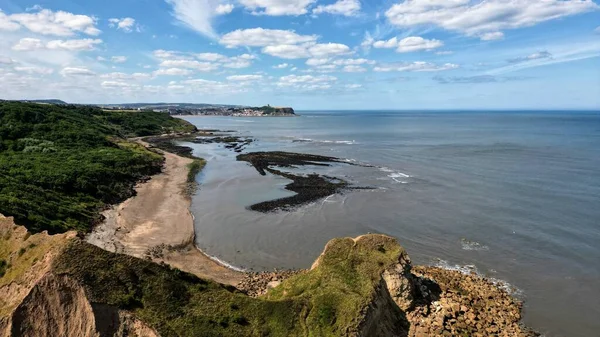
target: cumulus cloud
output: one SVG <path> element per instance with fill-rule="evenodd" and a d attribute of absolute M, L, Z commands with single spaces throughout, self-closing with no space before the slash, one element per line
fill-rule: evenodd
<path fill-rule="evenodd" d="M 591 0 L 555 0 L 533 1 L 495 0 L 480 1 L 476 0 L 407 0 L 401 3 L 393 5 L 385 14 L 390 23 L 401 28 L 423 25 L 433 25 L 447 30 L 456 31 L 471 36 L 489 39 L 497 39 L 502 30 L 521 28 L 535 25 L 545 21 L 557 19 L 599 9 L 598 5 Z"/>
<path fill-rule="evenodd" d="M 188 69 L 176 68 L 165 68 L 163 69 L 159 69 L 154 72 L 154 75 L 159 76 L 187 76 L 192 74 L 193 72 L 192 71 Z"/>
<path fill-rule="evenodd" d="M 280 77 L 279 81 L 276 83 L 278 87 L 293 88 L 297 90 L 311 91 L 314 90 L 322 90 L 331 88 L 333 84 L 337 81 L 337 77 L 326 75 L 312 76 L 314 75 L 288 75 L 286 76 Z"/>
<path fill-rule="evenodd" d="M 378 48 L 395 48 L 397 52 L 402 53 L 420 51 L 425 50 L 429 51 L 443 46 L 444 45 L 442 41 L 434 39 L 429 40 L 421 37 L 413 36 L 398 40 L 396 36 L 388 40 L 382 40 L 373 42 L 373 47 Z"/>
<path fill-rule="evenodd" d="M 400 63 L 392 64 L 384 64 L 374 67 L 373 71 L 380 72 L 389 72 L 393 71 L 404 72 L 431 72 L 449 70 L 456 69 L 460 67 L 456 64 L 448 63 L 438 65 L 430 62 L 417 61 L 417 62 Z"/>
<path fill-rule="evenodd" d="M 11 20 L 11 18 L 5 14 L 0 9 L 0 30 L 11 31 L 15 31 L 19 29 L 20 25 L 17 23 Z"/>
<path fill-rule="evenodd" d="M 161 61 L 159 67 L 170 68 L 182 68 L 193 69 L 206 72 L 217 70 L 221 67 L 235 69 L 245 68 L 251 65 L 256 56 L 247 53 L 231 57 L 216 53 L 186 53 L 174 51 L 156 50 L 152 54 Z"/>
<path fill-rule="evenodd" d="M 13 69 L 19 72 L 23 72 L 29 74 L 45 75 L 49 75 L 53 73 L 54 71 L 53 69 L 45 67 L 33 66 L 18 66 Z"/>
<path fill-rule="evenodd" d="M 122 30 L 126 32 L 132 32 L 133 29 L 135 25 L 136 20 L 130 17 L 125 17 L 127 18 L 112 18 L 108 20 L 109 22 L 109 27 L 118 29 Z"/>
<path fill-rule="evenodd" d="M 290 65 L 286 63 L 281 63 L 283 64 L 279 64 L 272 67 L 275 69 L 284 69 L 288 67 Z"/>
<path fill-rule="evenodd" d="M 0 55 L 0 64 L 11 64 L 15 63 L 15 61 L 9 57 L 4 56 Z"/>
<path fill-rule="evenodd" d="M 215 10 L 216 14 L 223 15 L 228 14 L 232 12 L 234 8 L 234 5 L 230 4 L 219 4 Z"/>
<path fill-rule="evenodd" d="M 262 80 L 264 76 L 260 75 L 233 75 L 227 77 L 227 80 L 232 81 L 242 82 L 255 81 Z"/>
<path fill-rule="evenodd" d="M 480 39 L 483 41 L 489 41 L 500 40 L 504 38 L 504 33 L 500 32 L 491 32 L 487 33 L 484 33 L 480 35 Z"/>
<path fill-rule="evenodd" d="M 307 7 L 315 2 L 317 0 L 238 0 L 242 5 L 256 15 L 282 16 L 285 15 L 300 15 L 308 13 Z"/>
<path fill-rule="evenodd" d="M 85 51 L 94 50 L 96 45 L 101 44 L 103 41 L 99 39 L 80 39 L 78 40 L 56 40 L 50 41 L 45 45 L 49 49 L 57 49 L 73 51 Z"/>
<path fill-rule="evenodd" d="M 291 30 L 263 29 L 265 28 L 253 28 L 251 29 L 239 29 L 226 34 L 221 38 L 219 42 L 229 48 L 241 46 L 256 47 L 262 47 L 276 45 L 290 45 L 311 42 L 315 42 L 319 36 L 315 35 L 300 35 Z"/>
<path fill-rule="evenodd" d="M 12 47 L 13 50 L 20 51 L 28 51 L 44 49 L 53 50 L 83 51 L 95 50 L 95 45 L 101 44 L 103 41 L 99 39 L 88 39 L 66 40 L 52 40 L 45 43 L 42 40 L 33 38 L 21 38 L 17 44 Z"/>
<path fill-rule="evenodd" d="M 547 51 L 541 51 L 529 55 L 524 57 L 520 57 L 511 59 L 508 60 L 509 63 L 520 63 L 525 62 L 542 59 L 550 59 L 554 56 L 549 52 Z"/>
<path fill-rule="evenodd" d="M 362 58 L 357 58 L 359 59 L 339 59 L 332 62 L 333 64 L 338 65 L 362 65 L 367 64 L 372 65 L 376 63 L 375 61 Z"/>
<path fill-rule="evenodd" d="M 72 36 L 78 33 L 82 33 L 94 36 L 98 35 L 102 32 L 96 26 L 97 19 L 93 17 L 85 15 L 78 15 L 63 11 L 54 12 L 47 9 L 42 9 L 36 12 L 12 14 L 8 16 L 4 15 L 0 15 L 0 26 L 15 29 L 14 23 L 22 26 L 35 33 L 45 35 L 68 36 Z"/>
<path fill-rule="evenodd" d="M 30 38 L 21 38 L 18 43 L 12 47 L 13 50 L 18 51 L 28 51 L 41 49 L 45 48 L 45 46 L 40 39 Z"/>
<path fill-rule="evenodd" d="M 124 63 L 126 62 L 128 58 L 125 56 L 114 56 L 110 58 L 113 63 Z"/>
<path fill-rule="evenodd" d="M 61 70 L 60 73 L 63 77 L 84 76 L 94 76 L 97 74 L 96 73 L 86 68 L 80 67 L 66 67 Z"/>
<path fill-rule="evenodd" d="M 165 68 L 182 68 L 193 69 L 198 71 L 207 72 L 213 71 L 218 69 L 218 65 L 208 62 L 201 62 L 194 60 L 166 60 L 161 62 L 159 66 Z"/>
<path fill-rule="evenodd" d="M 359 0 L 338 0 L 336 3 L 328 5 L 319 5 L 313 10 L 313 14 L 317 14 L 326 13 L 338 15 L 349 16 L 355 16 L 359 14 L 361 8 L 361 4 Z"/>
<path fill-rule="evenodd" d="M 232 6 L 231 9 L 226 5 L 222 4 L 219 0 L 165 0 L 172 8 L 172 15 L 178 22 L 191 29 L 211 39 L 218 39 L 218 35 L 213 28 L 213 21 L 216 16 L 229 13 L 233 8 Z"/>
<path fill-rule="evenodd" d="M 344 72 L 354 73 L 357 72 L 366 72 L 367 70 L 366 68 L 356 65 L 347 65 L 342 68 L 343 73 Z"/>

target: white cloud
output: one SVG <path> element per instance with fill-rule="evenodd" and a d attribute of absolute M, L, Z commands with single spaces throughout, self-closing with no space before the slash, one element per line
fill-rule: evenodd
<path fill-rule="evenodd" d="M 484 41 L 487 41 L 500 40 L 504 38 L 504 33 L 500 32 L 491 32 L 487 33 L 484 33 L 480 35 L 480 39 Z"/>
<path fill-rule="evenodd" d="M 291 30 L 282 30 L 257 28 L 243 30 L 239 29 L 226 34 L 221 38 L 219 42 L 229 48 L 241 46 L 257 47 L 261 47 L 277 45 L 290 45 L 311 42 L 315 42 L 319 36 L 313 35 L 300 35 Z"/>
<path fill-rule="evenodd" d="M 220 8 L 221 4 L 219 0 L 164 0 L 172 6 L 172 15 L 181 23 L 185 26 L 209 38 L 217 40 L 218 36 L 212 25 L 215 17 L 220 14 L 226 14 L 223 7 Z"/>
<path fill-rule="evenodd" d="M 12 22 L 17 23 L 35 33 L 44 35 L 71 36 L 77 33 L 83 33 L 94 36 L 98 35 L 102 32 L 96 28 L 96 18 L 85 15 L 78 15 L 67 12 L 61 11 L 54 12 L 46 8 L 34 13 L 20 13 L 7 16 Z M 0 23 L 4 20 L 0 17 Z"/>
<path fill-rule="evenodd" d="M 58 49 L 74 51 L 93 50 L 97 44 L 101 44 L 103 41 L 99 39 L 81 39 L 77 40 L 56 40 L 50 41 L 45 45 L 49 49 Z"/>
<path fill-rule="evenodd" d="M 120 81 L 104 81 L 100 84 L 103 88 L 112 89 L 125 89 L 135 87 L 139 86 L 138 85 Z"/>
<path fill-rule="evenodd" d="M 249 54 L 243 54 L 231 57 L 216 53 L 187 53 L 174 51 L 156 50 L 152 54 L 161 61 L 160 67 L 175 68 L 185 68 L 196 69 L 202 71 L 211 71 L 216 70 L 220 67 L 235 69 L 245 68 L 252 65 L 252 61 L 256 59 L 256 56 Z M 199 63 L 197 60 L 203 61 Z"/>
<path fill-rule="evenodd" d="M 196 54 L 195 57 L 200 60 L 209 61 L 213 62 L 222 60 L 227 59 L 227 57 L 223 55 L 216 53 L 198 53 L 200 54 Z"/>
<path fill-rule="evenodd" d="M 234 8 L 234 5 L 230 4 L 219 4 L 215 10 L 216 14 L 223 15 L 228 14 L 232 12 Z"/>
<path fill-rule="evenodd" d="M 388 64 L 384 64 L 374 67 L 373 71 L 380 72 L 389 72 L 393 71 L 404 72 L 404 71 L 411 72 L 431 72 L 449 70 L 456 69 L 460 67 L 456 64 L 448 63 L 440 65 L 435 64 L 427 62 L 417 61 L 418 62 L 406 63 Z"/>
<path fill-rule="evenodd" d="M 312 66 L 318 66 L 323 65 L 329 63 L 330 59 L 326 58 L 311 58 L 306 61 L 306 63 L 307 65 Z"/>
<path fill-rule="evenodd" d="M 334 43 L 326 43 L 324 44 L 318 44 L 314 45 L 309 48 L 310 55 L 313 57 L 327 57 L 337 55 L 342 55 L 350 53 L 350 48 L 344 44 Z"/>
<path fill-rule="evenodd" d="M 232 81 L 244 82 L 251 81 L 256 81 L 264 79 L 262 75 L 233 75 L 227 77 L 227 80 Z"/>
<path fill-rule="evenodd" d="M 553 0 L 527 1 L 505 0 L 489 0 L 485 1 L 473 0 L 407 0 L 401 3 L 393 5 L 385 14 L 389 21 L 394 25 L 401 28 L 423 25 L 434 25 L 447 30 L 456 31 L 471 36 L 478 36 L 482 37 L 489 33 L 495 33 L 504 30 L 532 26 L 546 21 L 596 10 L 600 7 L 591 0 Z"/>
<path fill-rule="evenodd" d="M 248 9 L 252 11 L 253 14 L 258 15 L 280 16 L 285 15 L 300 15 L 308 13 L 307 7 L 316 1 L 314 0 L 239 0 L 240 3 Z"/>
<path fill-rule="evenodd" d="M 188 69 L 176 68 L 165 68 L 163 69 L 159 69 L 154 72 L 154 75 L 158 76 L 162 75 L 171 76 L 188 76 L 192 74 L 193 73 L 192 71 Z"/>
<path fill-rule="evenodd" d="M 278 82 L 276 83 L 278 87 L 285 88 L 292 88 L 296 90 L 302 91 L 325 90 L 331 88 L 333 84 L 337 81 L 337 77 L 326 75 L 312 76 L 314 75 L 288 75 L 280 78 Z"/>
<path fill-rule="evenodd" d="M 17 44 L 12 47 L 13 50 L 20 51 L 28 51 L 44 49 L 53 50 L 82 51 L 86 51 L 93 50 L 95 45 L 103 43 L 103 41 L 99 39 L 90 39 L 68 40 L 51 40 L 44 44 L 40 39 L 30 38 L 21 38 Z"/>
<path fill-rule="evenodd" d="M 351 89 L 357 89 L 362 88 L 362 84 L 348 84 L 344 86 L 346 87 L 344 88 Z"/>
<path fill-rule="evenodd" d="M 12 31 L 16 31 L 20 28 L 19 24 L 11 20 L 10 17 L 5 14 L 0 9 L 0 30 Z"/>
<path fill-rule="evenodd" d="M 339 0 L 335 3 L 330 5 L 319 5 L 313 10 L 313 14 L 318 14 L 325 13 L 342 15 L 347 16 L 354 16 L 359 14 L 361 7 L 360 0 Z"/>
<path fill-rule="evenodd" d="M 280 78 L 278 84 L 279 85 L 286 86 L 298 84 L 304 84 L 308 83 L 310 84 L 321 83 L 332 82 L 337 80 L 337 78 L 333 76 L 325 75 L 316 76 L 308 75 L 288 75 Z"/>
<path fill-rule="evenodd" d="M 119 72 L 111 72 L 113 73 L 108 73 L 100 75 L 100 77 L 104 79 L 121 80 L 147 80 L 153 77 L 151 76 L 153 75 L 146 73 L 136 73 L 130 74 Z"/>
<path fill-rule="evenodd" d="M 434 54 L 439 55 L 450 55 L 454 53 L 451 51 L 439 51 Z"/>
<path fill-rule="evenodd" d="M 336 43 L 312 44 L 306 43 L 308 44 L 294 45 L 285 44 L 281 45 L 276 45 L 264 47 L 262 50 L 263 53 L 286 59 L 310 58 L 324 58 L 339 55 L 349 54 L 351 51 L 349 47 L 343 44 Z"/>
<path fill-rule="evenodd" d="M 353 73 L 356 72 L 366 72 L 367 70 L 366 68 L 356 65 L 347 65 L 343 67 L 342 71 L 347 72 Z"/>
<path fill-rule="evenodd" d="M 11 64 L 15 63 L 15 61 L 9 57 L 4 56 L 0 55 L 0 64 Z"/>
<path fill-rule="evenodd" d="M 208 62 L 201 62 L 193 60 L 166 60 L 161 62 L 159 66 L 165 68 L 185 68 L 192 69 L 204 72 L 208 72 L 213 71 L 218 69 L 218 65 Z"/>
<path fill-rule="evenodd" d="M 416 36 L 412 36 L 399 40 L 395 37 L 394 37 L 386 41 L 376 41 L 373 43 L 373 47 L 378 48 L 396 48 L 396 52 L 402 53 L 418 51 L 425 50 L 430 50 L 438 48 L 444 45 L 442 41 L 433 39 L 429 40 L 421 37 Z"/>
<path fill-rule="evenodd" d="M 358 65 L 369 64 L 371 65 L 376 63 L 375 61 L 362 58 L 357 58 L 359 59 L 339 59 L 332 62 L 333 64 L 338 65 Z"/>
<path fill-rule="evenodd" d="M 114 56 L 110 58 L 113 63 L 124 63 L 126 62 L 128 58 L 125 56 Z"/>
<path fill-rule="evenodd" d="M 76 76 L 95 76 L 96 74 L 92 71 L 86 68 L 78 67 L 66 67 L 60 71 L 60 73 L 63 77 Z"/>
<path fill-rule="evenodd" d="M 28 74 L 48 75 L 53 74 L 54 70 L 50 68 L 34 66 L 18 66 L 13 69 L 19 72 L 24 72 Z"/>
<path fill-rule="evenodd" d="M 593 31 L 596 33 L 600 33 L 600 26 L 599 26 Z"/>
<path fill-rule="evenodd" d="M 33 50 L 42 49 L 45 47 L 44 45 L 40 39 L 30 38 L 21 38 L 18 43 L 12 47 L 13 50 L 18 51 L 29 51 Z"/>
<path fill-rule="evenodd" d="M 276 45 L 264 47 L 262 50 L 263 53 L 267 54 L 281 58 L 288 59 L 292 59 L 305 58 L 310 57 L 310 53 L 306 45 L 296 45 L 284 44 L 282 45 Z"/>
<path fill-rule="evenodd" d="M 272 67 L 275 69 L 284 69 L 288 67 L 290 65 L 287 63 L 281 63 L 283 64 L 279 64 L 275 66 Z"/>
<path fill-rule="evenodd" d="M 103 62 L 101 61 L 106 61 L 106 58 L 102 57 L 103 56 L 99 56 L 96 58 L 97 60 Z"/>
<path fill-rule="evenodd" d="M 507 61 L 510 63 L 518 63 L 525 62 L 542 59 L 551 59 L 553 56 L 550 52 L 546 51 L 542 51 L 527 55 L 529 56 L 514 58 Z"/>
<path fill-rule="evenodd" d="M 112 18 L 108 20 L 109 22 L 109 26 L 113 28 L 116 28 L 122 30 L 126 32 L 132 32 L 133 29 L 135 25 L 135 19 L 134 19 L 130 17 L 125 17 L 127 18 Z"/>

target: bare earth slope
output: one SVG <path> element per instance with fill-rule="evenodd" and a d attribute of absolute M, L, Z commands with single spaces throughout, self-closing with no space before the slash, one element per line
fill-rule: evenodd
<path fill-rule="evenodd" d="M 203 278 L 211 279 L 221 283 L 235 285 L 241 280 L 242 274 L 222 266 L 205 255 L 194 246 L 194 221 L 189 209 L 191 200 L 183 193 L 187 183 L 188 165 L 192 163 L 192 159 L 182 157 L 168 152 L 158 150 L 164 155 L 165 161 L 162 173 L 154 176 L 148 181 L 140 184 L 136 187 L 136 196 L 104 212 L 106 219 L 101 225 L 97 226 L 87 239 L 88 242 L 109 251 L 123 253 L 141 258 L 150 257 L 156 262 L 163 262 Z M 144 147 L 148 144 L 138 140 Z"/>

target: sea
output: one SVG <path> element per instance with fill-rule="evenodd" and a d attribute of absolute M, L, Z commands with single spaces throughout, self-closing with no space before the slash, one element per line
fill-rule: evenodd
<path fill-rule="evenodd" d="M 382 233 L 396 237 L 409 254 L 413 264 L 431 265 L 479 274 L 492 279 L 524 302 L 524 323 L 549 337 L 583 337 L 600 336 L 600 112 L 580 111 L 299 111 L 300 117 L 291 118 L 182 117 L 202 129 L 230 130 L 232 134 L 256 139 L 245 151 L 287 151 L 333 156 L 361 165 L 336 164 L 329 167 L 306 167 L 293 169 L 295 173 L 320 173 L 342 178 L 355 186 L 369 188 L 344 192 L 285 212 L 261 213 L 247 209 L 254 203 L 293 195 L 283 187 L 291 181 L 277 176 L 261 176 L 249 163 L 236 161 L 236 153 L 219 144 L 186 144 L 194 149 L 194 153 L 209 160 L 207 166 L 197 177 L 200 187 L 192 202 L 198 247 L 214 258 L 235 268 L 255 271 L 294 268 L 309 268 L 329 240 L 336 237 L 353 237 L 367 233 Z"/>

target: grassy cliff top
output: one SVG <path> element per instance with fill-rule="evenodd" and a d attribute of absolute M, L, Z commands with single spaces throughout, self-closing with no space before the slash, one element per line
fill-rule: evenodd
<path fill-rule="evenodd" d="M 194 126 L 182 120 L 173 118 L 166 114 L 148 111 L 113 112 L 91 107 L 10 102 L 0 101 L 0 213 L 15 217 L 16 222 L 34 232 L 47 230 L 51 233 L 62 233 L 72 229 L 85 232 L 101 219 L 99 211 L 108 204 L 117 203 L 133 195 L 133 187 L 137 181 L 161 171 L 163 157 L 126 141 L 127 137 L 141 136 L 177 132 L 187 132 L 195 130 Z"/>
<path fill-rule="evenodd" d="M 10 263 L 0 280 L 0 288 L 12 282 L 33 285 L 29 274 L 37 261 L 46 261 L 41 271 L 59 276 L 67 276 L 83 286 L 90 302 L 107 305 L 128 311 L 156 330 L 162 336 L 346 336 L 356 331 L 384 268 L 394 264 L 402 250 L 395 240 L 381 236 L 368 236 L 359 240 L 341 239 L 333 241 L 321 257 L 319 265 L 306 273 L 285 281 L 266 298 L 252 298 L 230 286 L 226 286 L 162 265 L 129 256 L 111 253 L 86 243 L 73 236 L 37 234 L 29 236 L 22 227 L 0 225 L 0 248 L 0 258 Z M 0 320 L 16 307 L 17 302 L 9 305 L 0 301 Z M 27 250 L 21 254 L 23 246 Z"/>

